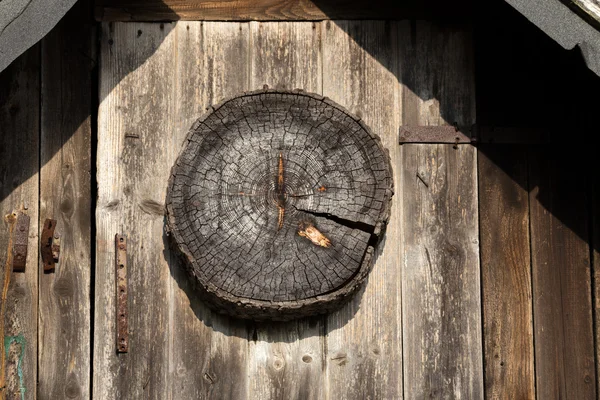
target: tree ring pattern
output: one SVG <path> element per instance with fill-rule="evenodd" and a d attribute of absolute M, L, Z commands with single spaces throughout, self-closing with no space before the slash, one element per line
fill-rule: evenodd
<path fill-rule="evenodd" d="M 288 319 L 310 314 L 327 312 L 340 306 L 360 287 L 371 267 L 373 253 L 389 218 L 393 181 L 389 157 L 380 140 L 361 120 L 327 98 L 299 91 L 289 92 L 263 90 L 234 97 L 214 106 L 192 126 L 170 176 L 167 197 L 167 221 L 174 247 L 179 250 L 191 278 L 208 304 L 219 311 L 242 317 L 257 319 Z"/>

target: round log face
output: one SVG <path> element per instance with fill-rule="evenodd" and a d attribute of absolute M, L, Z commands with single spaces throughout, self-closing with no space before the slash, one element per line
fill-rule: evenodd
<path fill-rule="evenodd" d="M 220 311 L 244 318 L 282 320 L 331 311 L 339 306 L 357 290 L 371 268 L 371 257 L 389 217 L 393 183 L 389 157 L 378 138 L 358 119 L 330 100 L 313 94 L 264 90 L 245 94 L 219 104 L 193 125 L 171 174 L 167 197 L 168 224 L 175 246 L 181 253 L 188 271 L 208 304 Z"/>

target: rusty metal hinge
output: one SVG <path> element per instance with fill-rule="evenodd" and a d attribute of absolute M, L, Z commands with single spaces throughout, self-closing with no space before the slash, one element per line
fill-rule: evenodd
<path fill-rule="evenodd" d="M 57 224 L 56 220 L 50 219 L 46 219 L 43 228 L 41 236 L 41 255 L 45 273 L 54 270 L 56 261 L 58 263 L 60 252 L 60 235 L 55 230 Z"/>
<path fill-rule="evenodd" d="M 545 143 L 551 140 L 553 132 L 551 128 L 507 127 L 485 126 L 475 124 L 468 126 L 461 126 L 455 125 L 429 126 L 400 126 L 398 141 L 400 145 L 409 143 L 436 144 L 452 144 L 456 147 L 459 144 L 495 143 L 512 144 L 532 144 Z"/>
<path fill-rule="evenodd" d="M 115 251 L 116 255 L 115 260 L 116 292 L 116 301 L 117 351 L 119 353 L 124 353 L 128 352 L 128 328 L 127 285 L 127 239 L 126 235 L 115 234 Z"/>
<path fill-rule="evenodd" d="M 28 244 L 30 220 L 29 216 L 21 212 L 17 214 L 13 246 L 13 271 L 19 272 L 23 272 L 25 271 L 28 248 Z"/>
<path fill-rule="evenodd" d="M 401 126 L 399 132 L 399 144 L 412 143 L 444 143 L 457 145 L 458 144 L 470 144 L 473 142 L 471 129 L 467 128 L 461 128 L 456 125 L 446 125 L 442 126 Z"/>

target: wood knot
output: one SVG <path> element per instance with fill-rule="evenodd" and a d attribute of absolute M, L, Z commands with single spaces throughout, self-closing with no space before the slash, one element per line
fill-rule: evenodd
<path fill-rule="evenodd" d="M 276 357 L 273 363 L 273 367 L 277 370 L 281 370 L 284 366 L 284 363 L 282 359 L 278 357 Z"/>

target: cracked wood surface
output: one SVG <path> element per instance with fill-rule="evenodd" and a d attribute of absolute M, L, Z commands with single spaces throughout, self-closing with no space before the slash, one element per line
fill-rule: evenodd
<path fill-rule="evenodd" d="M 328 99 L 307 93 L 262 90 L 236 97 L 213 107 L 213 111 L 194 123 L 172 172 L 167 197 L 168 219 L 171 233 L 186 262 L 191 275 L 207 293 L 206 300 L 227 312 L 241 317 L 282 319 L 325 312 L 338 305 L 358 288 L 370 266 L 370 253 L 389 217 L 389 204 L 393 188 L 389 158 L 378 138 L 359 120 Z"/>

